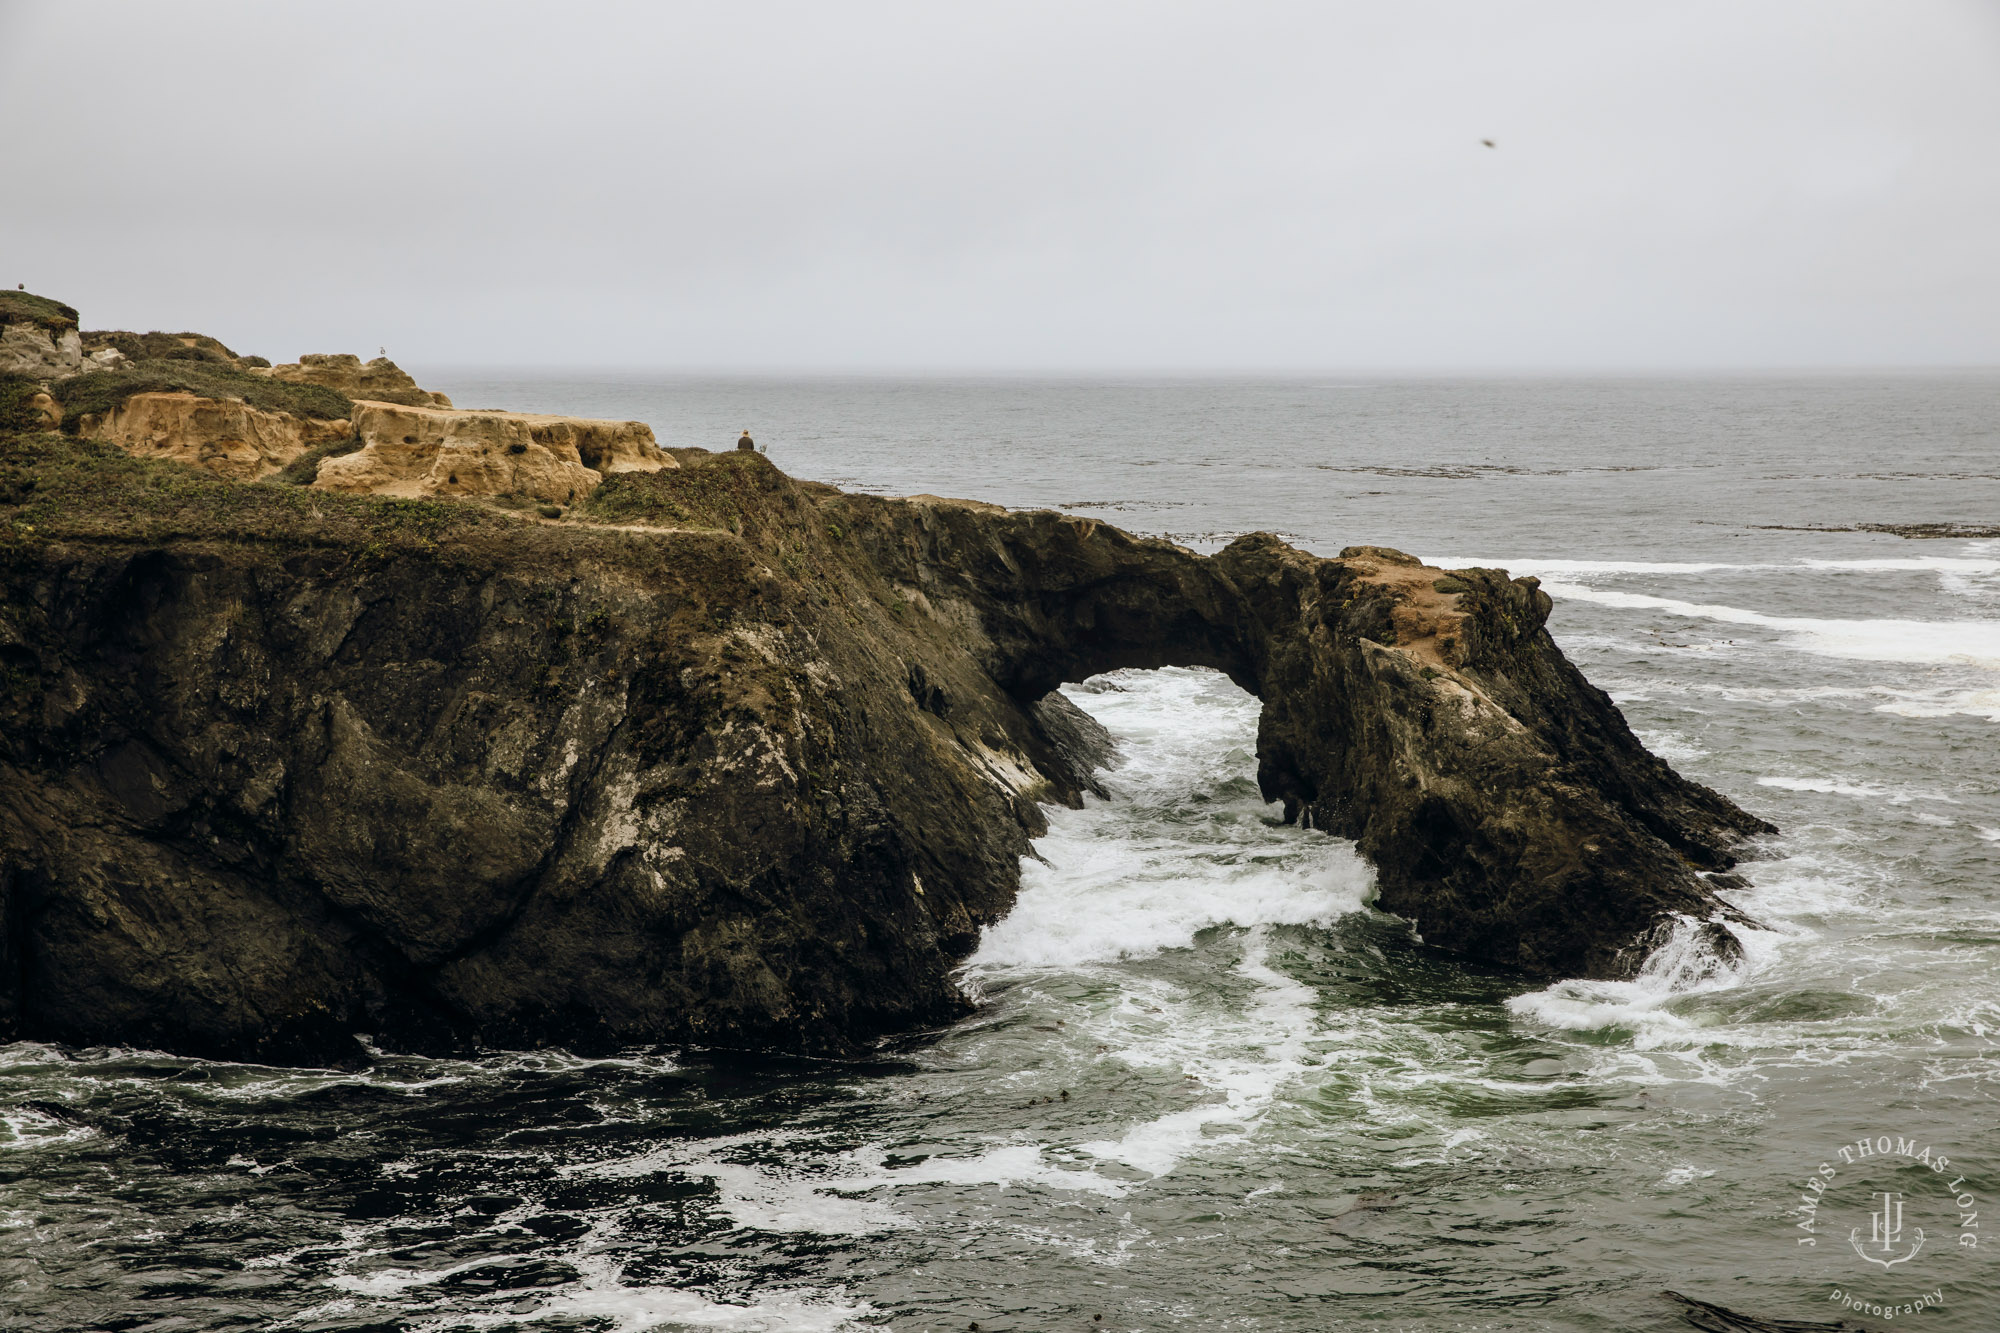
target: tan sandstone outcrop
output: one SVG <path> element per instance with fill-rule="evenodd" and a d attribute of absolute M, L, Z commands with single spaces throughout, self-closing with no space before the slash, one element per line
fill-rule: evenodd
<path fill-rule="evenodd" d="M 269 367 L 269 377 L 286 382 L 315 384 L 330 388 L 352 399 L 416 406 L 452 407 L 451 400 L 444 394 L 424 390 L 405 372 L 384 356 L 364 363 L 354 354 L 306 354 L 296 363 Z"/>
<path fill-rule="evenodd" d="M 254 480 L 280 470 L 309 448 L 349 438 L 349 421 L 313 419 L 259 410 L 239 401 L 206 398 L 183 392 L 143 392 L 132 395 L 105 415 L 85 415 L 79 423 L 82 435 L 115 443 L 136 456 L 192 464 L 235 480 Z"/>
<path fill-rule="evenodd" d="M 357 401 L 352 424 L 364 446 L 360 451 L 321 462 L 314 485 L 327 490 L 415 497 L 525 496 L 561 505 L 582 499 L 610 472 L 676 469 L 680 463 L 660 449 L 646 423 L 491 411 L 450 410 Z"/>

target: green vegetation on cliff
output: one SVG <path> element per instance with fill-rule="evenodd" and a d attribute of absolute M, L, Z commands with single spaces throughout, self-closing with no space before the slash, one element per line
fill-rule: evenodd
<path fill-rule="evenodd" d="M 0 432 L 32 430 L 38 425 L 38 415 L 31 405 L 32 399 L 43 390 L 40 382 L 33 377 L 10 373 L 0 373 Z"/>
<path fill-rule="evenodd" d="M 269 368 L 263 357 L 240 357 L 218 339 L 203 334 L 101 330 L 80 333 L 86 355 L 112 348 L 127 357 L 127 365 L 111 371 L 87 363 L 85 371 L 50 382 L 47 389 L 63 410 L 62 430 L 75 435 L 83 415 L 103 415 L 140 392 L 185 392 L 206 398 L 241 401 L 253 408 L 314 419 L 339 420 L 350 416 L 354 407 L 348 395 L 322 385 L 282 382 L 247 372 L 249 367 Z M 78 310 L 47 297 L 16 290 L 0 292 L 0 324 L 32 324 L 59 335 L 78 328 Z M 40 381 L 8 375 L 0 378 L 0 429 L 27 429 L 35 423 L 24 402 L 40 389 Z"/>
<path fill-rule="evenodd" d="M 239 361 L 269 364 L 261 358 L 240 358 L 224 344 L 210 336 L 186 331 L 175 333 L 153 331 L 141 334 L 123 330 L 95 330 L 82 332 L 82 343 L 87 354 L 111 347 L 134 361 L 159 360 L 199 361 L 232 365 Z"/>
<path fill-rule="evenodd" d="M 735 529 L 767 509 L 779 483 L 795 486 L 761 455 L 746 451 L 728 451 L 698 460 L 698 465 L 648 472 L 613 473 L 578 507 L 585 515 L 602 522 Z"/>
<path fill-rule="evenodd" d="M 252 408 L 335 421 L 352 415 L 352 400 L 332 389 L 317 385 L 289 383 L 252 375 L 227 364 L 185 360 L 140 361 L 125 369 L 91 372 L 55 382 L 49 387 L 64 411 L 63 429 L 74 434 L 84 414 L 104 414 L 136 393 L 181 391 L 208 398 L 241 400 Z"/>
<path fill-rule="evenodd" d="M 31 323 L 55 332 L 76 328 L 80 317 L 76 309 L 53 299 L 18 290 L 0 290 L 0 323 Z"/>
<path fill-rule="evenodd" d="M 65 539 L 146 543 L 191 540 L 386 550 L 431 550 L 446 534 L 471 534 L 505 524 L 511 536 L 520 529 L 485 508 L 448 501 L 355 497 L 228 481 L 206 471 L 176 463 L 134 458 L 113 444 L 50 433 L 0 431 L 0 541 L 12 546 Z"/>

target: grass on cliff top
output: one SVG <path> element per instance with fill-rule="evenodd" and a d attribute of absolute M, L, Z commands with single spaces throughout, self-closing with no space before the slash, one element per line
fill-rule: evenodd
<path fill-rule="evenodd" d="M 51 392 L 63 406 L 63 430 L 74 434 L 84 414 L 104 414 L 139 392 L 182 391 L 213 399 L 240 399 L 250 407 L 303 417 L 334 420 L 349 418 L 354 406 L 348 397 L 325 386 L 284 382 L 253 375 L 226 364 L 206 360 L 143 360 L 126 369 L 85 373 L 51 384 Z"/>
<path fill-rule="evenodd" d="M 762 455 L 751 451 L 726 451 L 707 458 L 682 459 L 683 467 L 652 472 L 613 473 L 577 507 L 580 515 L 598 522 L 726 529 L 739 528 L 746 516 L 770 511 L 772 494 L 786 484 L 783 474 Z"/>
<path fill-rule="evenodd" d="M 134 361 L 157 360 L 180 360 L 230 364 L 239 359 L 232 350 L 215 338 L 191 332 L 171 333 L 153 331 L 141 334 L 123 330 L 87 330 L 82 333 L 83 348 L 86 354 L 113 347 Z M 262 358 L 241 358 L 266 364 Z"/>
<path fill-rule="evenodd" d="M 342 496 L 292 487 L 232 482 L 181 464 L 133 458 L 115 445 L 50 433 L 0 430 L 0 549 L 56 539 L 159 541 L 196 539 L 261 542 L 302 546 L 357 548 L 364 557 L 434 549 L 441 539 L 487 528 L 518 533 L 520 525 L 478 507 L 451 501 Z"/>
<path fill-rule="evenodd" d="M 26 322 L 57 332 L 77 327 L 80 317 L 77 310 L 55 300 L 19 290 L 0 290 L 0 324 Z"/>
<path fill-rule="evenodd" d="M 745 562 L 738 542 L 704 533 L 662 538 L 577 525 L 533 523 L 486 505 L 456 500 L 350 496 L 264 482 L 233 482 L 179 463 L 133 458 L 115 445 L 53 433 L 0 430 L 0 572 L 20 565 L 49 543 L 74 542 L 125 545 L 215 543 L 333 554 L 364 570 L 374 562 L 411 555 L 468 570 L 510 568 L 539 573 L 600 561 L 635 572 L 651 586 L 721 587 L 744 578 Z"/>

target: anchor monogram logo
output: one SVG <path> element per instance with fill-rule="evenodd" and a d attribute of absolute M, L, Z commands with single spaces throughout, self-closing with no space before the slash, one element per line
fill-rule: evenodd
<path fill-rule="evenodd" d="M 1915 1238 L 1907 1253 L 1893 1255 L 1903 1233 L 1903 1194 L 1896 1192 L 1877 1192 L 1874 1196 L 1881 1204 L 1871 1215 L 1871 1233 L 1868 1246 L 1880 1251 L 1880 1256 L 1868 1253 L 1859 1239 L 1859 1226 L 1850 1230 L 1850 1244 L 1857 1255 L 1867 1262 L 1887 1269 L 1912 1259 L 1922 1248 L 1925 1238 L 1922 1228 L 1913 1229 Z"/>

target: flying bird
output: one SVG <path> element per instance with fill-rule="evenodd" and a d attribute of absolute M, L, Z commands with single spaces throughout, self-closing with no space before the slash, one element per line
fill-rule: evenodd
<path fill-rule="evenodd" d="M 1496 142 L 1491 139 L 1482 139 L 1480 142 L 1486 147 L 1491 149 L 1496 147 Z"/>

